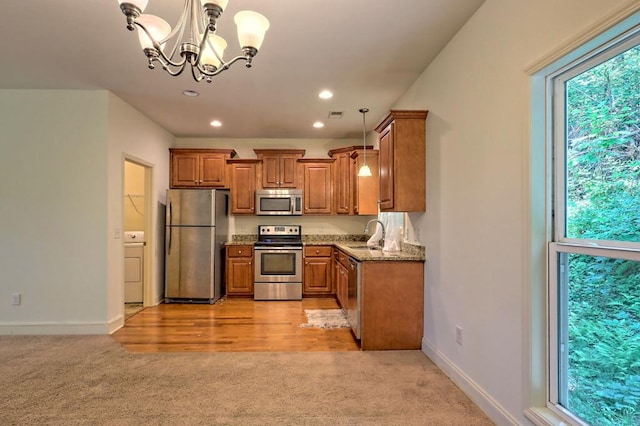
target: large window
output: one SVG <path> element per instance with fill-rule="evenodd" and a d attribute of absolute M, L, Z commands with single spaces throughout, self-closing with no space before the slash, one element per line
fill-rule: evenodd
<path fill-rule="evenodd" d="M 575 423 L 598 425 L 640 425 L 640 36 L 627 33 L 592 54 L 569 65 L 548 80 L 552 101 L 554 194 L 553 199 L 553 240 L 549 245 L 549 373 L 549 404 L 556 412 Z"/>

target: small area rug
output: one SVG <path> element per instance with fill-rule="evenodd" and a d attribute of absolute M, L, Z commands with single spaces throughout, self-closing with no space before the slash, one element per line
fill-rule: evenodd
<path fill-rule="evenodd" d="M 333 328 L 338 328 L 349 327 L 349 325 L 342 310 L 340 309 L 305 309 L 305 314 L 307 317 L 307 323 L 300 324 L 300 327 L 311 327 L 328 329 Z"/>

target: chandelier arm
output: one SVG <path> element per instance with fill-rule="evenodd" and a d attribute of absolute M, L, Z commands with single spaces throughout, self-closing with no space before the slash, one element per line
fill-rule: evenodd
<path fill-rule="evenodd" d="M 185 0 L 182 12 L 177 24 L 163 41 L 166 42 L 170 39 L 178 35 L 174 43 L 169 55 L 164 54 L 164 50 L 162 52 L 168 63 L 175 67 L 185 67 L 186 59 L 183 55 L 183 60 L 179 62 L 174 62 L 178 48 L 182 44 L 180 43 L 184 38 L 184 36 L 187 19 L 191 18 L 190 11 L 190 0 Z"/>
<path fill-rule="evenodd" d="M 202 81 L 206 77 L 204 73 L 202 71 L 199 66 L 192 66 L 191 69 L 192 76 L 196 82 L 198 82 Z M 199 73 L 195 72 L 198 71 L 199 71 Z"/>
<path fill-rule="evenodd" d="M 134 24 L 144 31 L 149 39 L 151 40 L 155 50 L 158 54 L 158 61 L 160 57 L 164 60 L 160 62 L 165 66 L 170 66 L 178 68 L 179 67 L 183 67 L 187 60 L 183 58 L 183 60 L 179 62 L 175 62 L 170 59 L 164 52 L 161 46 L 160 42 L 156 41 L 144 25 L 134 21 Z M 166 37 L 165 39 L 162 41 L 166 41 Z"/>
<path fill-rule="evenodd" d="M 167 72 L 172 76 L 178 76 L 183 73 L 186 67 L 184 63 L 181 67 L 170 67 L 170 64 L 166 64 L 162 61 L 159 61 L 163 64 L 163 69 Z"/>
<path fill-rule="evenodd" d="M 200 67 L 201 65 L 200 60 L 202 56 L 202 52 L 204 51 L 205 45 L 209 44 L 209 46 L 214 53 L 214 54 L 222 64 L 222 59 L 217 55 L 216 49 L 213 48 L 208 41 L 209 34 L 212 33 L 207 25 L 205 28 L 202 39 L 199 45 L 199 52 L 197 56 L 197 61 L 193 65 L 201 69 Z"/>
<path fill-rule="evenodd" d="M 200 72 L 205 75 L 211 77 L 215 76 L 227 70 L 236 62 L 241 61 L 239 60 L 251 61 L 251 57 L 242 56 L 238 56 L 228 61 L 230 62 L 222 63 L 215 71 L 211 72 L 199 68 Z"/>
<path fill-rule="evenodd" d="M 183 39 L 185 23 L 188 17 L 189 13 L 189 8 L 190 0 L 185 0 L 181 14 L 178 20 L 178 24 L 174 27 L 166 37 L 159 42 L 159 44 L 165 43 L 177 35 L 178 36 L 171 50 L 171 54 L 167 57 L 167 55 L 163 54 L 167 59 L 170 63 L 175 55 L 178 48 L 179 41 Z"/>

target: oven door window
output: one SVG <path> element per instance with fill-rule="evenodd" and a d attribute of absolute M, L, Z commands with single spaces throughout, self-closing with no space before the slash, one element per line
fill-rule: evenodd
<path fill-rule="evenodd" d="M 265 276 L 276 275 L 296 275 L 296 268 L 295 264 L 296 258 L 296 253 L 261 253 L 261 275 Z"/>
<path fill-rule="evenodd" d="M 268 198 L 260 198 L 260 204 L 259 209 L 264 212 L 291 212 L 291 200 L 289 197 L 283 198 Z"/>

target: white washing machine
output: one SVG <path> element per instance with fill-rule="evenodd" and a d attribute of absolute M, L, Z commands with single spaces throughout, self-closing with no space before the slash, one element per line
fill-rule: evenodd
<path fill-rule="evenodd" d="M 143 303 L 144 263 L 144 248 L 145 244 L 144 231 L 126 231 L 124 234 L 124 244 L 125 260 L 124 264 L 125 274 L 125 303 Z"/>

